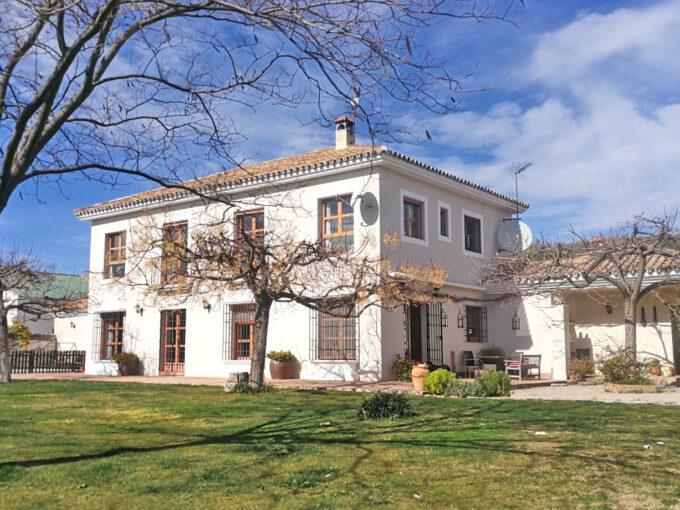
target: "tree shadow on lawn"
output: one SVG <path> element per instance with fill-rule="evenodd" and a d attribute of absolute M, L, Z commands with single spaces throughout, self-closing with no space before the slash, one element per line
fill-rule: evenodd
<path fill-rule="evenodd" d="M 15 467 L 31 468 L 75 463 L 83 461 L 104 459 L 126 454 L 149 453 L 204 446 L 223 445 L 241 446 L 251 451 L 266 447 L 267 443 L 275 445 L 284 444 L 299 448 L 312 445 L 325 446 L 354 446 L 361 452 L 347 471 L 354 472 L 375 453 L 371 447 L 377 445 L 420 449 L 433 448 L 451 451 L 486 452 L 524 456 L 574 460 L 595 465 L 608 465 L 626 469 L 634 472 L 646 470 L 632 462 L 603 457 L 599 451 L 589 454 L 558 451 L 534 450 L 531 445 L 536 445 L 537 440 L 501 438 L 473 439 L 457 438 L 434 439 L 427 437 L 431 434 L 449 433 L 453 430 L 459 430 L 463 433 L 475 431 L 474 423 L 461 424 L 460 419 L 474 420 L 501 406 L 501 402 L 489 402 L 488 405 L 476 406 L 465 410 L 465 416 L 419 416 L 398 421 L 366 422 L 347 417 L 342 424 L 335 423 L 328 427 L 321 427 L 316 416 L 305 415 L 301 417 L 286 412 L 268 421 L 231 433 L 213 436 L 199 436 L 195 439 L 159 445 L 141 446 L 122 446 L 92 453 L 51 458 L 0 462 L 0 469 Z M 676 475 L 672 471 L 657 467 L 656 474 Z M 498 434 L 507 434 L 507 427 Z M 386 433 L 395 437 L 385 438 Z M 363 422 L 371 428 L 362 427 Z M 583 447 L 588 453 L 593 450 Z"/>

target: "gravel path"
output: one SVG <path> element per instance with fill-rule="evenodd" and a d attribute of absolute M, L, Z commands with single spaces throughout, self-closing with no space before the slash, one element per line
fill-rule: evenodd
<path fill-rule="evenodd" d="M 510 398 L 520 400 L 569 400 L 647 404 L 680 405 L 680 387 L 666 387 L 659 393 L 633 394 L 605 393 L 602 385 L 555 385 L 544 387 L 537 387 L 528 389 L 514 390 Z"/>

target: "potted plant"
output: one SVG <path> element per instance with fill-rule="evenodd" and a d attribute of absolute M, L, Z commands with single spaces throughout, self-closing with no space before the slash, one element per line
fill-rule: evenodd
<path fill-rule="evenodd" d="M 649 361 L 648 366 L 649 373 L 654 376 L 661 376 L 662 374 L 662 369 L 660 361 L 657 359 L 653 359 Z"/>
<path fill-rule="evenodd" d="M 586 376 L 590 375 L 594 373 L 594 365 L 592 361 L 588 359 L 572 359 L 569 364 L 568 369 L 568 374 L 571 381 L 578 382 L 582 382 L 586 380 Z"/>
<path fill-rule="evenodd" d="M 296 378 L 297 358 L 289 351 L 270 351 L 267 356 L 270 360 L 270 373 L 272 379 L 291 379 Z"/>
<path fill-rule="evenodd" d="M 118 370 L 120 375 L 125 376 L 133 375 L 137 375 L 139 368 L 140 359 L 136 354 L 124 352 L 115 354 L 112 359 L 118 364 Z"/>
<path fill-rule="evenodd" d="M 415 390 L 421 393 L 425 392 L 425 386 L 424 384 L 425 378 L 429 372 L 429 368 L 427 364 L 421 363 L 414 363 L 411 372 L 411 376 L 414 387 Z"/>

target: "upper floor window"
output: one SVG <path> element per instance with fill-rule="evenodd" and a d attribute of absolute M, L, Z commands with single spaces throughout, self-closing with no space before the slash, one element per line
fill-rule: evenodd
<path fill-rule="evenodd" d="M 348 251 L 353 250 L 354 240 L 354 217 L 353 208 L 351 204 L 351 195 L 345 195 L 321 201 L 321 237 L 326 248 L 333 249 L 342 249 Z"/>
<path fill-rule="evenodd" d="M 125 275 L 125 268 L 126 232 L 107 233 L 105 240 L 105 251 L 104 278 L 115 277 L 120 277 Z"/>
<path fill-rule="evenodd" d="M 451 218 L 450 205 L 442 202 L 438 202 L 439 218 L 439 224 L 438 239 L 444 241 L 451 242 Z"/>
<path fill-rule="evenodd" d="M 235 215 L 236 233 L 238 238 L 246 236 L 261 239 L 264 235 L 264 210 L 262 209 L 242 212 Z"/>
<path fill-rule="evenodd" d="M 101 343 L 100 360 L 112 360 L 114 355 L 123 352 L 123 327 L 125 314 L 122 312 L 109 313 L 101 314 Z"/>
<path fill-rule="evenodd" d="M 469 215 L 464 215 L 464 247 L 465 251 L 480 254 L 482 253 L 482 223 L 480 218 Z"/>
<path fill-rule="evenodd" d="M 418 201 L 410 198 L 403 198 L 404 236 L 424 240 L 423 209 L 423 202 Z"/>
<path fill-rule="evenodd" d="M 186 250 L 188 238 L 188 223 L 186 221 L 174 223 L 166 224 L 163 227 L 163 245 L 161 265 L 161 283 L 176 283 L 182 276 L 187 274 L 187 269 Z"/>

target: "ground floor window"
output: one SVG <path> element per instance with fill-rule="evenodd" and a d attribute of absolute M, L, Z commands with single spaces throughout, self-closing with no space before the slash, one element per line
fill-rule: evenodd
<path fill-rule="evenodd" d="M 467 337 L 467 342 L 487 342 L 487 307 L 470 306 L 466 306 L 466 315 Z"/>
<path fill-rule="evenodd" d="M 101 313 L 101 337 L 100 360 L 112 360 L 114 355 L 123 352 L 123 331 L 125 312 Z"/>
<path fill-rule="evenodd" d="M 161 358 L 160 371 L 164 373 L 177 374 L 183 374 L 185 361 L 186 347 L 186 309 L 178 309 L 176 310 L 163 310 L 161 313 Z"/>
<path fill-rule="evenodd" d="M 255 316 L 255 306 L 250 304 L 244 305 L 235 305 L 231 307 L 232 324 L 231 333 L 231 351 L 232 355 L 231 359 L 242 360 L 250 360 L 253 347 Z"/>
<path fill-rule="evenodd" d="M 358 335 L 357 318 L 351 315 L 354 311 L 354 307 L 348 306 L 337 310 L 332 314 L 312 311 L 312 324 L 310 328 L 312 334 L 311 353 L 312 359 L 321 360 L 357 360 Z"/>

